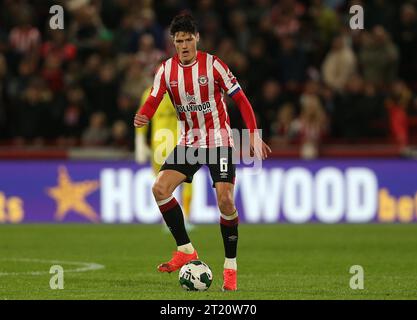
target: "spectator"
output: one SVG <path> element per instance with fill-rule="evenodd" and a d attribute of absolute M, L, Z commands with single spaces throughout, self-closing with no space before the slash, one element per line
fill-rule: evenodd
<path fill-rule="evenodd" d="M 107 123 L 107 118 L 105 113 L 101 112 L 96 112 L 91 115 L 88 128 L 83 132 L 82 137 L 82 145 L 88 147 L 92 147 L 105 146 L 109 141 L 110 135 L 110 131 L 107 126 L 106 121 Z"/>
<path fill-rule="evenodd" d="M 25 7 L 21 9 L 20 14 L 18 18 L 18 25 L 11 30 L 9 38 L 10 46 L 13 51 L 18 54 L 22 56 L 26 56 L 30 54 L 36 54 L 40 48 L 41 42 L 41 35 L 39 30 L 31 24 L 32 17 L 29 8 Z"/>
<path fill-rule="evenodd" d="M 43 70 L 41 72 L 43 78 L 47 83 L 50 89 L 55 93 L 59 92 L 63 89 L 64 85 L 64 74 L 62 66 L 62 61 L 58 55 L 50 54 L 45 58 Z"/>
<path fill-rule="evenodd" d="M 42 58 L 46 58 L 52 55 L 57 57 L 62 63 L 66 63 L 75 59 L 76 58 L 77 50 L 76 46 L 72 44 L 67 42 L 66 34 L 63 30 L 54 30 L 50 32 L 51 39 L 47 41 L 42 44 L 41 52 Z"/>
<path fill-rule="evenodd" d="M 104 0 L 106 1 L 101 1 L 100 15 L 102 19 L 104 25 L 111 30 L 115 30 L 121 25 L 121 21 L 123 18 L 126 11 L 129 10 L 129 1 L 108 1 Z"/>
<path fill-rule="evenodd" d="M 137 99 L 127 95 L 121 94 L 118 98 L 118 108 L 117 113 L 115 117 L 116 121 L 120 121 L 124 122 L 127 128 L 127 134 L 129 140 L 130 138 L 132 142 L 135 134 L 135 129 L 131 124 L 139 106 L 138 105 Z"/>
<path fill-rule="evenodd" d="M 408 119 L 407 112 L 411 102 L 412 96 L 411 92 L 403 81 L 397 81 L 392 85 L 391 94 L 386 100 L 385 104 L 388 111 L 389 117 L 389 122 L 391 134 L 394 140 L 399 147 L 404 148 L 408 145 L 409 141 L 408 128 Z"/>
<path fill-rule="evenodd" d="M 248 80 L 247 75 L 249 71 L 249 66 L 247 58 L 244 54 L 240 53 L 237 53 L 234 60 L 230 65 L 231 65 L 234 71 L 234 74 L 240 79 L 239 81 L 241 85 L 244 89 L 248 87 Z"/>
<path fill-rule="evenodd" d="M 215 1 L 211 0 L 203 0 L 199 1 L 196 1 L 194 4 L 195 8 L 193 8 L 194 15 L 196 19 L 196 21 L 206 21 L 205 19 L 207 16 L 211 18 L 217 19 L 218 13 L 216 9 L 215 8 Z M 199 27 L 201 30 L 203 36 L 205 36 L 207 33 L 206 27 L 204 23 L 202 23 Z M 226 18 L 227 20 L 227 16 L 220 15 L 220 16 L 226 20 L 221 22 L 222 25 L 227 25 Z M 222 11 L 225 12 L 230 12 L 228 11 Z"/>
<path fill-rule="evenodd" d="M 8 38 L 8 51 L 6 51 L 8 64 L 10 72 L 14 74 L 18 73 L 18 67 L 23 59 L 30 60 L 36 64 L 39 58 L 39 50 L 41 43 L 41 34 L 38 28 L 32 25 L 33 16 L 30 6 L 20 6 L 20 8 L 15 8 L 16 20 L 17 24 L 11 29 Z M 2 47 L 1 43 L 0 47 Z"/>
<path fill-rule="evenodd" d="M 290 132 L 291 126 L 295 119 L 295 108 L 293 104 L 289 103 L 286 103 L 280 107 L 273 122 L 271 126 L 271 142 L 275 145 L 285 145 L 291 142 L 291 137 Z"/>
<path fill-rule="evenodd" d="M 88 3 L 88 1 L 80 0 L 82 1 L 70 1 L 67 5 L 74 18 L 69 28 L 69 40 L 76 45 L 79 55 L 82 60 L 86 59 L 89 55 L 93 54 L 98 43 L 100 28 L 103 26 L 97 9 L 94 5 Z"/>
<path fill-rule="evenodd" d="M 98 111 L 102 111 L 106 114 L 109 119 L 113 118 L 116 112 L 117 100 L 119 88 L 119 81 L 115 65 L 110 62 L 102 66 L 98 72 L 98 78 L 91 86 L 91 97 L 88 98 L 90 102 L 93 110 Z"/>
<path fill-rule="evenodd" d="M 79 139 L 80 139 L 84 128 L 87 126 L 88 122 L 89 107 L 85 97 L 85 94 L 81 87 L 77 86 L 72 86 L 74 87 L 70 87 L 66 93 L 66 99 L 62 117 L 62 127 L 60 131 L 61 135 L 61 143 L 65 145 L 73 146 L 77 144 Z"/>
<path fill-rule="evenodd" d="M 274 34 L 280 39 L 283 37 L 291 37 L 296 35 L 299 31 L 301 26 L 300 21 L 301 16 L 305 13 L 305 7 L 296 0 L 284 0 L 279 2 L 271 8 L 270 15 L 271 23 L 273 27 Z"/>
<path fill-rule="evenodd" d="M 129 151 L 131 150 L 133 145 L 132 142 L 132 137 L 130 137 L 128 131 L 129 133 L 128 127 L 124 121 L 118 120 L 113 124 L 111 134 L 110 141 L 109 145 L 122 150 Z"/>
<path fill-rule="evenodd" d="M 330 43 L 331 39 L 335 36 L 338 31 L 340 27 L 340 22 L 338 17 L 335 11 L 325 5 L 322 0 L 313 0 L 310 8 L 309 9 L 309 15 L 313 21 L 315 27 L 319 36 L 320 41 L 326 46 Z"/>
<path fill-rule="evenodd" d="M 262 17 L 257 23 L 257 27 L 253 33 L 253 38 L 257 38 L 261 39 L 265 46 L 268 57 L 273 57 L 277 55 L 279 44 L 279 39 L 274 34 L 272 26 L 271 17 L 265 13 Z"/>
<path fill-rule="evenodd" d="M 349 80 L 344 91 L 335 95 L 334 102 L 334 110 L 332 114 L 333 127 L 332 131 L 335 137 L 356 141 L 362 137 L 368 137 L 376 133 L 371 127 L 378 121 L 382 120 L 384 116 L 383 105 L 380 95 L 376 94 L 376 88 L 374 84 L 370 82 L 365 82 L 359 75 L 354 75 Z"/>
<path fill-rule="evenodd" d="M 121 94 L 129 96 L 137 100 L 135 101 L 140 101 L 142 95 L 145 90 L 152 85 L 152 80 L 149 76 L 145 74 L 144 70 L 143 65 L 134 60 L 128 67 L 121 85 Z"/>
<path fill-rule="evenodd" d="M 410 3 L 406 3 L 401 8 L 400 18 L 394 34 L 394 39 L 398 45 L 401 59 L 400 58 L 399 74 L 400 78 L 413 83 L 415 88 L 417 88 L 417 12 L 416 7 Z"/>
<path fill-rule="evenodd" d="M 25 143 L 44 140 L 48 143 L 58 137 L 63 145 L 79 145 L 92 113 L 103 112 L 109 123 L 123 131 L 116 121 L 123 121 L 128 128 L 129 140 L 133 131 L 131 116 L 138 106 L 143 91 L 152 85 L 153 74 L 163 58 L 176 52 L 167 28 L 173 16 L 183 10 L 191 10 L 197 18 L 201 35 L 199 49 L 214 53 L 228 64 L 247 94 L 266 137 L 284 136 L 283 141 L 293 142 L 286 134 L 290 120 L 296 117 L 298 123 L 305 107 L 299 106 L 313 97 L 319 98 L 332 126 L 331 135 L 343 141 L 359 141 L 369 137 L 391 137 L 400 145 L 411 144 L 416 139 L 415 130 L 407 131 L 405 127 L 410 115 L 417 115 L 417 102 L 404 105 L 398 97 L 410 91 L 413 101 L 417 101 L 417 24 L 416 1 L 360 0 L 307 0 L 197 1 L 168 0 L 164 2 L 127 0 L 65 0 L 65 29 L 51 31 L 45 24 L 49 6 L 41 1 L 14 1 L 6 0 L 0 13 L 0 143 L 8 143 L 8 137 L 22 136 Z M 351 31 L 348 27 L 349 14 L 347 8 L 355 3 L 365 7 L 365 31 Z M 240 113 L 231 105 L 230 114 L 231 124 L 238 128 L 243 126 Z M 21 130 L 23 110 L 27 110 L 36 123 Z M 398 79 L 404 80 L 405 84 L 399 85 Z"/>
<path fill-rule="evenodd" d="M 155 13 L 152 8 L 145 8 L 140 10 L 139 17 L 137 21 L 139 25 L 136 26 L 137 31 L 139 32 L 139 36 L 141 37 L 145 34 L 151 35 L 156 48 L 161 51 L 165 49 L 164 37 L 164 33 L 161 27 L 158 23 L 156 18 Z"/>
<path fill-rule="evenodd" d="M 334 109 L 332 115 L 332 132 L 334 137 L 350 139 L 356 139 L 362 135 L 362 123 L 359 123 L 358 112 L 362 107 L 367 107 L 363 105 L 364 79 L 358 75 L 354 75 L 349 78 L 343 91 L 335 94 L 334 101 Z"/>
<path fill-rule="evenodd" d="M 234 40 L 230 37 L 225 37 L 220 40 L 220 41 L 217 47 L 216 55 L 220 57 L 227 65 L 233 65 L 235 61 L 236 57 L 236 56 L 240 54 L 238 50 Z"/>
<path fill-rule="evenodd" d="M 143 34 L 139 41 L 139 49 L 136 55 L 136 59 L 138 63 L 140 63 L 146 76 L 152 79 L 156 69 L 161 61 L 162 61 L 164 57 L 164 53 L 160 50 L 155 47 L 155 42 L 153 36 L 150 34 Z"/>
<path fill-rule="evenodd" d="M 260 86 L 258 85 L 268 78 L 268 74 L 269 75 L 277 77 L 277 69 L 273 61 L 269 60 L 267 56 L 265 44 L 262 38 L 255 38 L 251 40 L 251 45 L 249 49 L 248 56 L 248 63 L 250 66 L 251 70 L 256 70 L 256 72 L 249 72 L 247 76 L 248 82 L 248 96 L 252 95 L 254 96 L 259 95 Z"/>
<path fill-rule="evenodd" d="M 346 43 L 342 36 L 337 36 L 333 41 L 331 50 L 326 57 L 323 63 L 322 68 L 323 79 L 324 83 L 332 89 L 336 91 L 341 91 L 345 87 L 346 83 L 351 76 L 356 73 L 356 59 L 355 55 L 353 51 Z"/>
<path fill-rule="evenodd" d="M 137 40 L 138 36 L 134 26 L 135 26 L 135 17 L 133 13 L 128 13 L 122 17 L 121 23 L 115 32 L 114 41 L 114 46 L 118 51 L 121 55 L 128 54 L 133 54 L 137 49 Z"/>
<path fill-rule="evenodd" d="M 383 27 L 381 26 L 375 26 L 371 33 L 364 32 L 362 46 L 359 55 L 365 81 L 368 81 L 380 86 L 391 84 L 397 76 L 398 58 L 398 50 Z"/>
<path fill-rule="evenodd" d="M 116 121 L 117 120 L 123 121 L 126 125 L 131 127 L 132 120 L 137 111 L 138 107 L 137 103 L 137 99 L 132 97 L 125 94 L 121 94 L 118 98 L 117 108 L 117 113 L 115 117 Z M 133 126 L 132 129 L 133 131 Z"/>
<path fill-rule="evenodd" d="M 299 117 L 291 123 L 290 130 L 290 135 L 294 137 L 301 145 L 301 154 L 302 158 L 309 159 L 316 158 L 319 153 L 319 149 L 322 139 L 327 132 L 328 122 L 326 114 L 318 97 L 313 95 L 305 95 L 301 101 L 301 113 Z"/>
<path fill-rule="evenodd" d="M 254 26 L 261 22 L 262 21 L 269 20 L 269 16 L 268 16 L 270 9 L 270 4 L 271 6 L 270 0 L 254 0 L 254 4 L 249 12 L 247 12 L 249 24 Z"/>
<path fill-rule="evenodd" d="M 229 24 L 232 35 L 236 42 L 238 48 L 240 52 L 246 53 L 248 48 L 249 41 L 251 37 L 251 33 L 247 23 L 247 16 L 242 10 L 236 9 L 229 13 Z"/>
<path fill-rule="evenodd" d="M 262 93 L 254 105 L 254 109 L 258 116 L 260 120 L 260 127 L 263 128 L 263 138 L 268 140 L 271 134 L 270 130 L 271 124 L 271 119 L 276 119 L 276 114 L 279 109 L 279 107 L 282 103 L 281 95 L 281 87 L 277 81 L 272 79 L 265 82 L 262 88 Z"/>
<path fill-rule="evenodd" d="M 368 82 L 364 84 L 363 99 L 363 108 L 359 110 L 358 121 L 361 126 L 362 124 L 362 137 L 384 137 L 387 135 L 382 131 L 381 133 L 381 124 L 384 128 L 386 121 L 386 111 L 384 107 L 384 95 L 380 92 L 379 92 L 374 84 Z"/>
<path fill-rule="evenodd" d="M 277 58 L 279 74 L 279 77 L 282 84 L 286 84 L 291 81 L 296 83 L 297 85 L 301 83 L 306 79 L 307 59 L 306 54 L 303 48 L 298 45 L 296 39 L 293 37 L 283 37 L 281 40 L 281 48 Z"/>
<path fill-rule="evenodd" d="M 96 92 L 94 89 L 96 84 L 98 80 L 98 74 L 100 69 L 103 62 L 101 57 L 97 54 L 91 54 L 87 59 L 82 70 L 78 70 L 81 74 L 80 82 L 82 87 L 85 91 L 88 100 L 93 102 Z"/>
<path fill-rule="evenodd" d="M 224 28 L 222 30 L 221 23 L 219 18 L 216 14 L 210 13 L 205 13 L 202 19 L 199 24 L 200 32 L 202 37 L 200 39 L 201 43 L 200 48 L 207 52 L 216 52 L 218 42 L 223 38 L 226 37 Z M 175 54 L 175 50 L 176 49 L 172 48 L 172 41 L 170 41 L 171 48 L 174 50 L 171 50 L 171 54 Z"/>
<path fill-rule="evenodd" d="M 7 85 L 7 93 L 13 102 L 17 101 L 21 98 L 21 93 L 25 91 L 30 81 L 34 75 L 36 70 L 36 63 L 33 59 L 25 58 L 19 63 L 18 70 L 18 74 L 9 78 Z"/>
<path fill-rule="evenodd" d="M 98 35 L 97 44 L 95 50 L 99 53 L 102 58 L 107 59 L 113 59 L 114 55 L 114 49 L 113 45 L 114 41 L 114 33 L 110 30 L 105 28 L 101 28 Z"/>
<path fill-rule="evenodd" d="M 48 112 L 50 105 L 52 96 L 41 79 L 32 79 L 27 88 L 23 91 L 23 95 L 16 107 L 15 114 L 15 121 L 16 125 L 13 129 L 16 137 L 21 137 L 26 143 L 33 141 L 43 144 L 44 138 L 49 135 L 49 131 L 51 130 L 50 121 L 50 115 Z"/>

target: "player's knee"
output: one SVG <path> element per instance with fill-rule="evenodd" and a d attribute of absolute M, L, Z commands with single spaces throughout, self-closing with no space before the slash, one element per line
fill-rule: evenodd
<path fill-rule="evenodd" d="M 235 210 L 235 206 L 233 198 L 229 195 L 227 194 L 223 194 L 218 196 L 218 203 L 220 211 L 221 212 L 226 215 L 228 214 L 232 214 Z"/>
<path fill-rule="evenodd" d="M 166 199 L 169 197 L 170 197 L 170 193 L 169 188 L 166 184 L 159 182 L 157 182 L 153 185 L 152 190 L 153 194 L 156 200 L 159 201 Z"/>

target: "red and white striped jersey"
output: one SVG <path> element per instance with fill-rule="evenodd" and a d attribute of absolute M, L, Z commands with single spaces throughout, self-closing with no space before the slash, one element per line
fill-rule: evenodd
<path fill-rule="evenodd" d="M 210 147 L 233 146 L 233 141 L 230 120 L 224 98 L 224 92 L 231 96 L 241 90 L 239 83 L 226 64 L 217 57 L 204 52 L 198 51 L 196 60 L 191 65 L 182 65 L 177 55 L 162 63 L 155 76 L 151 95 L 159 102 L 167 91 L 177 112 L 177 117 L 181 124 L 181 136 L 179 141 L 180 145 L 206 148 Z"/>

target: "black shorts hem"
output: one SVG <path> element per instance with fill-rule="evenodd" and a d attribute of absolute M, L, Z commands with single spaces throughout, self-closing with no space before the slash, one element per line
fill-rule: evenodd
<path fill-rule="evenodd" d="M 235 179 L 232 180 L 228 179 L 227 180 L 225 179 L 223 180 L 218 180 L 214 181 L 213 179 L 212 187 L 215 188 L 215 184 L 219 182 L 225 183 L 229 183 L 233 185 L 235 185 Z"/>
<path fill-rule="evenodd" d="M 171 170 L 176 171 L 186 176 L 183 182 L 192 183 L 194 174 L 204 165 L 208 167 L 212 181 L 212 186 L 214 189 L 217 182 L 227 182 L 235 185 L 236 166 L 233 162 L 233 155 L 231 147 L 218 147 L 216 153 L 217 159 L 216 163 L 209 163 L 208 153 L 206 156 L 205 162 L 189 163 L 186 158 L 184 163 L 178 163 L 178 149 L 183 148 L 187 151 L 188 147 L 176 146 L 160 169 L 160 172 L 166 170 Z M 221 152 L 223 148 L 227 148 L 226 152 Z"/>
<path fill-rule="evenodd" d="M 184 167 L 183 169 L 181 166 L 174 164 L 169 164 L 165 163 L 160 169 L 159 172 L 167 170 L 172 170 L 178 172 L 182 174 L 186 177 L 184 181 L 182 182 L 188 183 L 192 183 L 193 178 L 194 174 L 190 175 L 189 168 Z"/>

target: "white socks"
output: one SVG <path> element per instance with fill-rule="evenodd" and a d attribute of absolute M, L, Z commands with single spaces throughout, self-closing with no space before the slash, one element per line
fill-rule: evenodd
<path fill-rule="evenodd" d="M 224 219 L 229 221 L 232 220 L 236 219 L 238 217 L 238 213 L 236 209 L 235 212 L 231 215 L 226 215 L 222 213 L 220 213 L 221 217 Z"/>
<path fill-rule="evenodd" d="M 190 241 L 190 243 L 183 245 L 177 247 L 177 250 L 184 253 L 188 254 L 192 254 L 194 252 L 194 248 L 191 243 Z"/>
<path fill-rule="evenodd" d="M 224 269 L 228 269 L 237 270 L 237 259 L 235 258 L 225 258 L 224 267 Z M 189 244 L 182 245 L 177 247 L 177 250 L 186 254 L 192 254 L 194 251 L 195 250 L 191 243 L 187 243 Z"/>
<path fill-rule="evenodd" d="M 237 263 L 236 258 L 225 258 L 224 269 L 228 269 L 237 270 Z"/>

